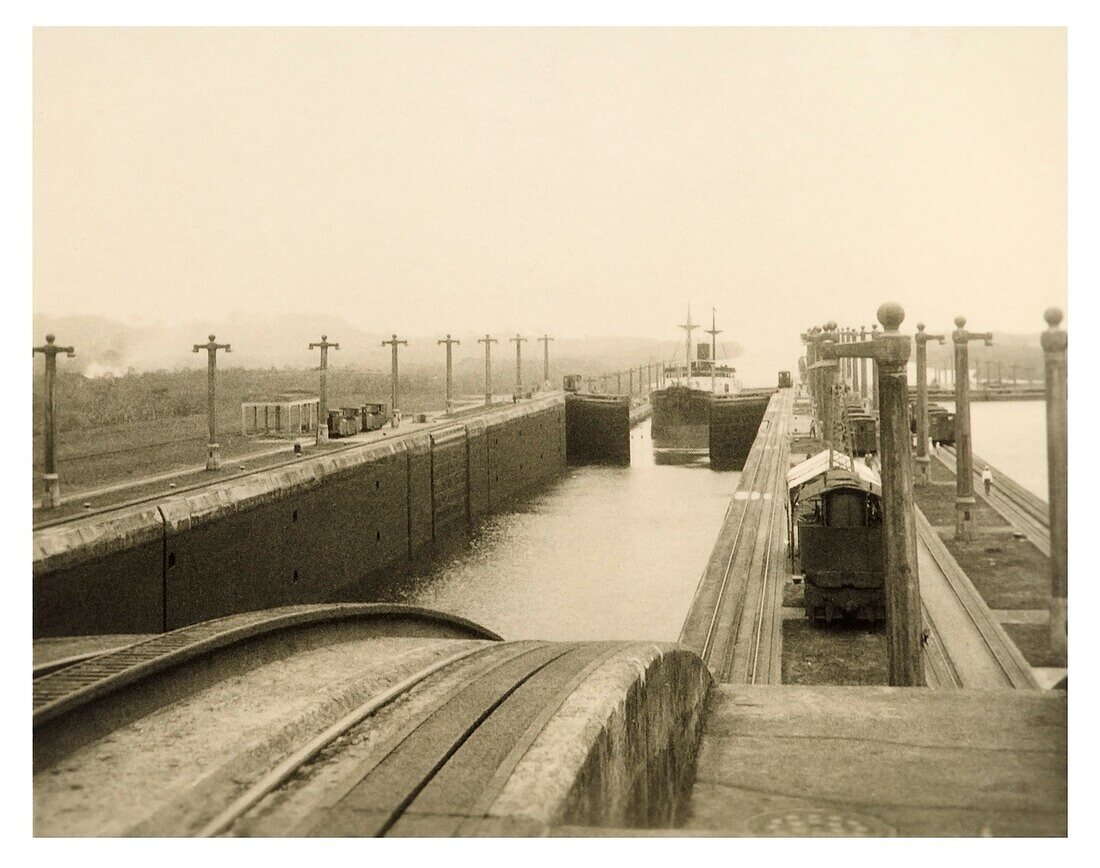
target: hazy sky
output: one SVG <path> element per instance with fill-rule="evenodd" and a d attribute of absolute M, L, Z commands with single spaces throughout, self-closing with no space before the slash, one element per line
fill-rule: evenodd
<path fill-rule="evenodd" d="M 796 345 L 799 328 L 829 319 L 868 325 L 880 300 L 895 299 L 907 307 L 909 331 L 919 318 L 942 330 L 961 311 L 980 329 L 1038 331 L 1045 306 L 1064 302 L 1066 285 L 1066 44 L 1063 30 L 706 29 L 120 30 L 38 30 L 35 37 L 34 308 L 48 314 L 96 313 L 134 323 L 208 318 L 219 309 L 327 312 L 367 329 L 415 333 L 518 330 L 572 335 L 627 334 L 673 339 L 689 300 L 698 316 L 717 306 L 720 326 L 750 354 Z"/>

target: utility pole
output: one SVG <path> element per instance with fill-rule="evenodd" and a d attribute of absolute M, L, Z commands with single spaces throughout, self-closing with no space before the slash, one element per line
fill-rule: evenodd
<path fill-rule="evenodd" d="M 513 338 L 508 341 L 516 343 L 516 376 L 514 390 L 515 397 L 518 398 L 522 393 L 521 351 L 521 343 L 528 341 L 518 334 Z"/>
<path fill-rule="evenodd" d="M 226 353 L 232 352 L 230 344 L 217 344 L 214 334 L 209 334 L 207 344 L 193 344 L 193 352 L 197 353 L 204 348 L 208 354 L 207 377 L 208 385 L 208 444 L 206 470 L 213 471 L 219 469 L 219 445 L 216 441 L 215 387 L 216 375 L 216 354 L 219 349 L 224 349 Z"/>
<path fill-rule="evenodd" d="M 479 338 L 478 343 L 485 343 L 485 403 L 487 407 L 492 404 L 492 388 L 491 365 L 491 344 L 498 341 L 494 339 L 487 333 L 483 339 Z"/>
<path fill-rule="evenodd" d="M 918 323 L 914 341 L 916 346 L 917 410 L 917 433 L 916 484 L 927 484 L 930 480 L 930 458 L 928 454 L 928 395 L 927 372 L 927 356 L 926 343 L 931 340 L 937 340 L 941 345 L 945 343 L 945 335 L 925 334 L 925 323 Z"/>
<path fill-rule="evenodd" d="M 320 391 L 319 408 L 316 432 L 316 442 L 318 445 L 328 440 L 328 432 L 327 377 L 328 351 L 330 347 L 336 350 L 340 350 L 339 343 L 329 343 L 326 335 L 322 335 L 321 342 L 309 344 L 309 350 L 320 349 Z"/>
<path fill-rule="evenodd" d="M 716 329 L 716 309 L 712 307 L 712 328 L 705 332 L 711 335 L 711 358 L 710 362 L 711 370 L 711 393 L 714 394 L 716 385 L 716 336 L 722 331 Z"/>
<path fill-rule="evenodd" d="M 653 364 L 651 361 L 647 363 L 647 369 L 646 388 L 647 394 L 652 392 L 653 388 Z"/>
<path fill-rule="evenodd" d="M 398 345 L 408 345 L 408 340 L 398 340 L 397 334 L 392 334 L 390 341 L 382 341 L 381 346 L 392 346 L 391 361 L 391 427 L 397 427 L 399 423 L 398 396 Z"/>
<path fill-rule="evenodd" d="M 964 330 L 967 320 L 963 315 L 955 318 L 956 329 L 952 334 L 955 352 L 956 390 L 955 400 L 956 502 L 956 540 L 973 540 L 973 512 L 976 505 L 973 489 L 969 386 L 969 341 L 982 340 L 986 346 L 992 346 L 992 333 L 977 333 Z"/>
<path fill-rule="evenodd" d="M 549 349 L 549 344 L 554 338 L 546 334 L 537 340 L 544 343 L 544 388 L 549 389 L 550 385 Z"/>
<path fill-rule="evenodd" d="M 452 338 L 448 333 L 445 339 L 437 341 L 437 345 L 442 344 L 446 344 L 446 415 L 452 415 L 454 407 L 453 392 L 452 345 L 460 344 L 460 340 Z"/>
<path fill-rule="evenodd" d="M 621 396 L 621 371 L 616 371 L 616 394 Z"/>
<path fill-rule="evenodd" d="M 1059 328 L 1064 316 L 1059 308 L 1049 308 L 1044 316 L 1048 326 L 1041 339 L 1045 360 L 1046 407 L 1051 576 L 1050 627 L 1051 650 L 1063 656 L 1067 654 L 1068 624 L 1068 424 L 1067 401 L 1068 394 L 1067 333 Z"/>
<path fill-rule="evenodd" d="M 910 339 L 897 331 L 905 316 L 902 307 L 895 303 L 886 303 L 879 307 L 877 317 L 885 332 L 871 341 L 842 347 L 825 342 L 821 349 L 826 358 L 848 355 L 871 359 L 878 368 L 879 406 L 881 410 L 881 487 L 882 491 L 888 664 L 888 683 L 892 686 L 925 686 L 922 646 L 922 623 L 913 496 L 906 365 L 911 351 Z"/>
<path fill-rule="evenodd" d="M 55 345 L 55 334 L 46 334 L 46 345 L 32 348 L 32 358 L 35 353 L 43 353 L 45 365 L 44 426 L 44 479 L 46 486 L 46 496 L 42 505 L 47 508 L 55 508 L 60 506 L 60 486 L 56 463 L 57 422 L 55 409 L 56 375 L 56 357 L 61 352 L 71 358 L 76 355 L 73 347 L 61 347 Z"/>

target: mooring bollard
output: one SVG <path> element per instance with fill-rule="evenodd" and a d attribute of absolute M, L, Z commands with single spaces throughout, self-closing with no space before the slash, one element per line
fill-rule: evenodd
<path fill-rule="evenodd" d="M 886 303 L 878 308 L 877 317 L 885 331 L 870 341 L 840 347 L 827 341 L 822 347 L 822 356 L 835 358 L 850 356 L 871 359 L 873 367 L 878 369 L 877 382 L 880 412 L 881 486 L 882 490 L 888 668 L 888 681 L 891 686 L 923 686 L 925 682 L 922 647 L 922 623 L 913 496 L 906 365 L 911 352 L 910 339 L 897 331 L 904 318 L 904 310 L 897 303 Z"/>
<path fill-rule="evenodd" d="M 46 334 L 46 345 L 32 348 L 32 358 L 34 353 L 43 353 L 45 366 L 44 387 L 44 479 L 46 490 L 42 507 L 55 508 L 60 506 L 60 485 L 56 462 L 57 423 L 55 409 L 56 373 L 56 356 L 62 352 L 71 358 L 75 356 L 75 348 L 56 346 L 54 334 Z"/>
<path fill-rule="evenodd" d="M 967 321 L 963 315 L 955 319 L 956 329 L 953 333 L 956 387 L 955 427 L 956 477 L 956 527 L 955 538 L 961 540 L 972 540 L 974 536 L 973 529 L 973 515 L 976 505 L 973 488 L 972 455 L 969 397 L 969 341 L 982 340 L 986 346 L 992 346 L 992 333 L 973 333 L 964 328 Z"/>
<path fill-rule="evenodd" d="M 498 341 L 494 339 L 487 333 L 484 338 L 479 338 L 478 343 L 485 343 L 485 405 L 488 406 L 492 404 L 491 352 L 491 344 Z"/>
<path fill-rule="evenodd" d="M 1059 326 L 1064 316 L 1059 308 L 1049 308 L 1044 315 L 1049 328 L 1043 332 L 1041 340 L 1045 358 L 1046 411 L 1047 438 L 1051 581 L 1050 620 L 1050 641 L 1052 651 L 1063 656 L 1067 655 L 1068 633 L 1068 379 L 1067 358 L 1068 336 Z"/>
<path fill-rule="evenodd" d="M 206 470 L 211 471 L 217 470 L 220 466 L 219 453 L 220 446 L 216 441 L 216 415 L 215 411 L 216 379 L 216 354 L 219 349 L 224 349 L 226 353 L 231 352 L 231 344 L 220 344 L 216 343 L 214 334 L 209 334 L 207 344 L 193 344 L 193 352 L 197 353 L 202 349 L 207 349 L 208 356 L 208 440 Z"/>
<path fill-rule="evenodd" d="M 319 445 L 328 440 L 327 374 L 328 351 L 330 347 L 336 350 L 340 350 L 339 343 L 331 343 L 327 341 L 327 335 L 322 335 L 321 341 L 317 343 L 313 342 L 309 343 L 309 350 L 320 348 L 320 386 L 318 419 L 315 442 Z"/>
<path fill-rule="evenodd" d="M 381 341 L 382 346 L 390 345 L 392 348 L 391 361 L 391 374 L 392 378 L 391 399 L 391 427 L 397 427 L 399 423 L 400 415 L 398 408 L 398 345 L 408 345 L 408 340 L 398 340 L 397 334 L 392 334 L 391 341 Z"/>
<path fill-rule="evenodd" d="M 929 428 L 928 421 L 927 351 L 925 346 L 929 340 L 937 340 L 941 345 L 945 343 L 945 335 L 925 334 L 925 323 L 918 323 L 914 341 L 916 346 L 917 410 L 917 433 L 916 484 L 927 484 L 930 480 L 930 458 L 928 451 Z"/>

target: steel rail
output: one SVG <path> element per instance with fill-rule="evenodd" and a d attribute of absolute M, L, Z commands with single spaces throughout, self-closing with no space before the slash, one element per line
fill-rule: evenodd
<path fill-rule="evenodd" d="M 329 744 L 368 717 L 441 670 L 459 661 L 491 650 L 483 647 L 467 650 L 448 656 L 394 685 L 385 692 L 366 701 L 335 722 L 284 759 L 200 829 L 196 837 L 213 837 L 227 830 L 266 796 L 280 786 Z"/>
<path fill-rule="evenodd" d="M 784 440 L 786 428 L 786 414 L 783 414 L 781 422 L 783 429 L 777 439 L 776 474 L 768 528 L 766 533 L 764 562 L 762 574 L 763 583 L 760 596 L 755 634 L 753 638 L 753 654 L 750 672 L 750 684 L 756 684 L 759 654 L 762 641 L 764 615 L 767 608 L 766 600 L 769 586 L 769 576 L 772 552 L 774 547 L 776 518 L 779 513 L 778 495 L 781 483 L 785 477 L 782 458 L 782 444 Z"/>
<path fill-rule="evenodd" d="M 954 559 L 945 545 L 918 507 L 915 514 L 918 537 L 924 544 L 945 579 L 954 596 L 960 610 L 965 614 L 1002 673 L 1007 686 L 1026 689 L 1038 688 L 1030 666 L 1019 650 L 996 621 L 981 596 Z M 953 673 L 954 680 L 962 686 L 957 672 Z M 937 641 L 942 646 L 942 642 L 937 632 Z"/>
<path fill-rule="evenodd" d="M 76 710 L 126 687 L 215 651 L 285 630 L 349 620 L 365 620 L 398 616 L 432 620 L 469 629 L 473 638 L 500 642 L 499 636 L 465 619 L 424 608 L 394 604 L 306 604 L 237 614 L 185 627 L 94 656 L 34 679 L 32 687 L 34 727 Z"/>
<path fill-rule="evenodd" d="M 745 500 L 745 506 L 740 515 L 729 557 L 723 572 L 723 578 L 714 605 L 714 609 L 700 655 L 709 666 L 711 646 L 714 638 L 719 616 L 723 608 L 733 564 L 738 552 L 746 520 L 752 503 L 751 494 L 755 489 L 767 455 L 769 442 L 774 438 L 779 428 L 774 419 L 767 419 L 768 427 L 764 441 L 760 447 L 759 458 L 753 470 L 753 477 L 747 490 L 751 496 Z M 706 581 L 707 571 L 705 568 L 696 593 L 696 598 Z M 727 517 L 736 497 L 736 493 L 727 510 Z M 779 411 L 777 399 L 776 416 Z"/>

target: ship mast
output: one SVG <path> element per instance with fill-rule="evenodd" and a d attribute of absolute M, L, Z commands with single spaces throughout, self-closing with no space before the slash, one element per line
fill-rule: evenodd
<path fill-rule="evenodd" d="M 700 327 L 691 322 L 690 307 L 689 302 L 687 312 L 687 320 L 686 324 L 682 324 L 678 327 L 685 329 L 686 335 L 686 376 L 688 388 L 691 386 L 691 334 L 693 329 Z"/>
<path fill-rule="evenodd" d="M 716 309 L 712 307 L 712 328 L 706 332 L 711 335 L 712 342 L 711 355 L 711 392 L 715 395 L 716 385 L 716 336 L 722 331 L 716 329 Z"/>

